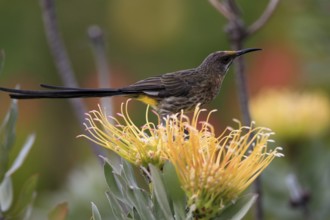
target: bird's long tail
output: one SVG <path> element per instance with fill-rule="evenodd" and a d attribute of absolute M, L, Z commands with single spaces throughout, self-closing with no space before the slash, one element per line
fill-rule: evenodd
<path fill-rule="evenodd" d="M 0 87 L 0 90 L 3 91 L 8 92 L 12 99 L 30 99 L 51 98 L 80 98 L 97 97 L 101 97 L 130 94 L 134 94 L 134 91 L 126 91 L 122 89 L 91 89 L 63 87 L 41 84 L 41 87 L 53 90 L 29 90 L 13 89 Z"/>

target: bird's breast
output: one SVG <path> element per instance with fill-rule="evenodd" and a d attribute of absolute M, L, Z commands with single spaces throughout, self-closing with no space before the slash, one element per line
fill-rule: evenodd
<path fill-rule="evenodd" d="M 218 74 L 213 74 L 215 75 L 212 75 L 206 80 L 202 83 L 201 84 L 199 91 L 196 95 L 200 100 L 201 103 L 203 104 L 212 100 L 219 94 L 220 89 L 222 81 L 222 77 Z"/>

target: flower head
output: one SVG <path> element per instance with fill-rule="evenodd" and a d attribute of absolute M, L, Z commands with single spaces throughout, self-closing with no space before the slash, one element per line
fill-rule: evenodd
<path fill-rule="evenodd" d="M 190 211 L 199 219 L 211 219 L 225 207 L 235 201 L 241 192 L 245 190 L 270 163 L 276 157 L 282 156 L 279 146 L 273 150 L 269 150 L 267 144 L 272 140 L 268 139 L 272 133 L 268 128 L 249 126 L 243 126 L 239 123 L 239 129 L 227 128 L 221 135 L 217 136 L 212 125 L 208 121 L 213 111 L 209 112 L 205 121 L 200 121 L 200 116 L 203 111 L 197 106 L 191 121 L 183 112 L 167 117 L 164 125 L 156 125 L 148 121 L 148 109 L 146 115 L 146 124 L 140 128 L 134 124 L 128 114 L 127 103 L 121 106 L 121 112 L 119 119 L 105 116 L 101 110 L 88 112 L 85 125 L 89 135 L 81 135 L 98 144 L 114 151 L 127 160 L 137 165 L 145 166 L 150 163 L 161 166 L 167 159 L 173 164 L 177 173 L 183 189 L 187 195 Z"/>
<path fill-rule="evenodd" d="M 199 121 L 199 116 L 202 110 L 197 108 L 191 121 L 181 113 L 178 117 L 171 117 L 166 126 L 168 136 L 175 137 L 168 140 L 167 147 L 167 151 L 169 159 L 175 167 L 184 190 L 188 197 L 188 204 L 196 217 L 206 219 L 212 218 L 227 205 L 236 200 L 241 192 L 245 190 L 270 163 L 276 157 L 283 156 L 279 153 L 280 147 L 270 151 L 266 145 L 271 141 L 269 138 L 272 133 L 269 129 L 261 127 L 253 128 L 252 125 L 248 127 L 239 125 L 239 129 L 227 129 L 219 136 L 215 136 L 213 127 L 208 122 L 209 117 L 212 112 L 209 113 L 206 121 L 202 122 Z M 189 132 L 189 138 L 183 138 L 184 128 Z M 201 123 L 201 129 L 197 128 L 198 123 Z"/>
<path fill-rule="evenodd" d="M 106 116 L 99 105 L 99 110 L 90 111 L 87 115 L 85 126 L 89 134 L 90 135 L 79 135 L 90 140 L 99 145 L 109 149 L 115 152 L 125 159 L 137 165 L 147 166 L 149 163 L 160 166 L 166 161 L 163 148 L 165 147 L 163 136 L 160 132 L 161 132 L 154 123 L 148 121 L 148 109 L 146 113 L 146 124 L 140 128 L 134 124 L 129 115 L 127 107 L 129 102 L 121 105 L 121 114 L 118 114 L 119 117 Z"/>
<path fill-rule="evenodd" d="M 295 140 L 302 137 L 313 137 L 322 134 L 329 127 L 330 121 L 330 104 L 328 98 L 324 95 L 320 93 L 296 92 L 283 89 L 281 90 L 269 90 L 263 91 L 251 101 L 251 112 L 254 119 L 259 124 L 269 127 L 276 132 L 277 137 L 283 140 Z"/>

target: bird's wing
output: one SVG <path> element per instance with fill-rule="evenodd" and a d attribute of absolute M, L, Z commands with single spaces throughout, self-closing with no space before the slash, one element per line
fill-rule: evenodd
<path fill-rule="evenodd" d="M 121 91 L 128 93 L 143 93 L 150 96 L 156 96 L 161 98 L 165 97 L 174 96 L 185 96 L 190 90 L 192 86 L 190 82 L 191 75 L 197 72 L 193 69 L 189 70 L 184 70 L 176 72 L 164 74 L 159 76 L 153 77 L 148 78 L 137 82 L 125 88 L 122 88 Z"/>
<path fill-rule="evenodd" d="M 128 94 L 144 94 L 157 97 L 182 96 L 186 95 L 189 92 L 193 85 L 191 83 L 191 75 L 195 73 L 194 69 L 189 70 L 185 70 L 171 73 L 164 74 L 159 76 L 151 77 L 139 81 L 129 86 L 122 88 L 117 89 L 103 88 L 94 89 L 86 88 L 78 88 L 70 87 L 56 86 L 41 84 L 41 87 L 51 89 L 57 90 L 60 95 L 70 93 L 74 93 L 77 95 L 76 93 L 81 92 L 85 97 L 86 95 L 93 96 L 88 94 L 90 92 L 95 96 L 100 93 L 112 93 L 109 95 Z M 32 93 L 37 93 L 37 95 L 41 95 L 38 93 L 51 93 L 50 95 L 57 93 L 55 92 L 38 91 L 34 92 Z M 30 96 L 32 91 L 21 91 L 17 92 L 16 90 L 10 92 L 21 93 L 29 93 Z"/>
<path fill-rule="evenodd" d="M 131 85 L 120 89 L 120 91 L 121 91 L 128 94 L 146 94 L 152 96 L 158 96 L 158 95 L 160 91 L 165 89 L 165 88 L 161 81 L 161 77 L 159 76 L 155 76 L 157 77 L 150 77 L 143 80 L 138 81 L 135 83 Z"/>
<path fill-rule="evenodd" d="M 185 70 L 184 70 L 172 73 L 170 73 L 162 75 L 161 80 L 166 90 L 160 91 L 159 97 L 177 96 L 186 96 L 190 91 L 193 85 L 191 84 L 192 76 L 197 73 L 196 72 L 195 69 Z"/>

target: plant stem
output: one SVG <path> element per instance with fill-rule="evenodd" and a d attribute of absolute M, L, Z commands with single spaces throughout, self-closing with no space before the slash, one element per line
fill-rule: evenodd
<path fill-rule="evenodd" d="M 75 75 L 72 67 L 65 47 L 62 39 L 60 33 L 57 22 L 56 16 L 55 5 L 54 0 L 41 0 L 41 5 L 43 16 L 44 25 L 45 31 L 49 46 L 55 62 L 58 71 L 57 71 L 64 85 L 68 87 L 78 87 L 78 84 L 75 78 Z M 85 130 L 83 123 L 85 121 L 84 114 L 88 111 L 85 105 L 81 99 L 70 99 L 70 102 L 74 110 L 76 116 L 80 122 L 82 129 Z M 101 160 L 98 155 L 103 155 L 101 148 L 97 145 L 91 142 L 91 148 L 94 154 Z"/>
<path fill-rule="evenodd" d="M 246 27 L 241 17 L 240 11 L 235 0 L 209 0 L 210 4 L 221 14 L 228 20 L 228 24 L 226 28 L 226 31 L 233 50 L 239 50 L 243 49 L 243 44 L 246 39 L 263 27 L 267 23 L 277 7 L 280 0 L 270 0 L 266 8 L 260 17 L 250 26 Z M 251 125 L 251 116 L 249 108 L 249 100 L 248 95 L 247 82 L 245 74 L 244 57 L 242 56 L 237 59 L 235 64 L 236 80 L 240 106 L 244 125 Z M 263 220 L 264 218 L 262 202 L 262 187 L 261 176 L 254 181 L 254 192 L 258 195 L 255 208 L 255 220 Z"/>
<path fill-rule="evenodd" d="M 104 35 L 102 30 L 99 26 L 93 25 L 88 28 L 88 36 L 90 40 L 94 56 L 94 57 L 98 72 L 98 84 L 100 88 L 108 88 L 110 87 L 111 73 L 107 60 L 106 51 L 106 44 L 104 39 Z M 104 97 L 100 99 L 101 105 L 105 110 L 107 115 L 113 115 L 112 103 L 111 98 L 107 97 Z"/>
<path fill-rule="evenodd" d="M 239 99 L 242 116 L 243 124 L 248 125 L 252 124 L 251 123 L 251 116 L 249 108 L 249 102 L 247 84 L 245 73 L 245 68 L 244 57 L 242 56 L 237 59 L 235 65 L 236 81 Z M 262 198 L 262 187 L 261 174 L 254 182 L 253 184 L 254 190 L 253 190 L 258 196 L 256 200 L 255 211 L 255 219 L 258 220 L 263 220 L 264 218 Z M 232 41 L 231 45 L 232 49 L 237 50 L 239 50 L 243 48 L 243 43 L 240 39 L 236 41 Z"/>

